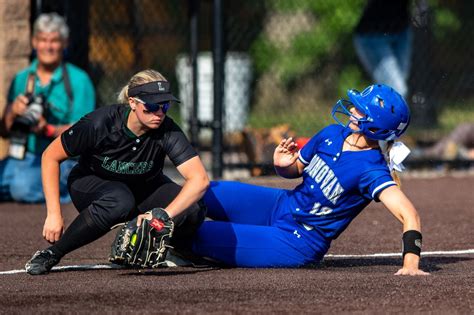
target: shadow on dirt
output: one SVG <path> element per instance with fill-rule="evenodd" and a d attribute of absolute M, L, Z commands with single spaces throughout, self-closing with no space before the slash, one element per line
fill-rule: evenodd
<path fill-rule="evenodd" d="M 122 276 L 174 276 L 194 274 L 212 271 L 220 269 L 221 268 L 215 268 L 211 267 L 207 268 L 182 267 L 181 267 L 176 268 L 172 268 L 154 269 L 142 269 L 132 270 L 129 272 L 122 274 Z"/>
<path fill-rule="evenodd" d="M 346 268 L 382 266 L 402 266 L 402 258 L 373 258 L 369 259 L 353 258 L 339 258 L 337 259 L 326 259 L 318 265 L 309 266 L 306 268 Z M 442 265 L 459 263 L 460 262 L 474 260 L 474 258 L 468 257 L 454 257 L 445 256 L 441 257 L 422 257 L 420 269 L 431 272 L 442 270 Z"/>

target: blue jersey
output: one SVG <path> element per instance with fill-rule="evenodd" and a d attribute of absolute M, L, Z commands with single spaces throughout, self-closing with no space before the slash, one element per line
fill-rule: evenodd
<path fill-rule="evenodd" d="M 393 180 L 382 153 L 379 149 L 359 151 L 342 151 L 345 139 L 351 131 L 339 125 L 330 125 L 319 132 L 301 149 L 299 159 L 305 166 L 303 174 L 303 181 L 299 186 L 283 195 L 279 206 L 290 209 L 295 219 L 304 225 L 307 230 L 317 229 L 329 240 L 336 238 L 361 211 L 373 200 L 377 200 L 377 196 L 383 189 L 396 184 Z"/>
<path fill-rule="evenodd" d="M 212 258 L 233 266 L 248 267 L 295 267 L 321 260 L 329 248 L 331 241 L 338 236 L 359 213 L 387 187 L 395 185 L 381 151 L 377 149 L 358 151 L 342 151 L 345 139 L 351 131 L 339 125 L 331 125 L 320 131 L 301 149 L 299 159 L 305 166 L 303 174 L 303 182 L 293 190 L 287 190 L 234 182 L 220 181 L 212 182 L 203 198 L 208 210 L 208 217 L 212 219 L 203 223 L 199 229 L 193 242 L 193 251 L 199 255 Z"/>

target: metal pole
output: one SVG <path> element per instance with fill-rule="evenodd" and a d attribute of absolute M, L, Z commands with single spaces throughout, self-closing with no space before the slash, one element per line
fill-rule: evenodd
<path fill-rule="evenodd" d="M 223 171 L 223 141 L 222 118 L 223 109 L 224 69 L 223 33 L 222 0 L 214 0 L 213 5 L 213 80 L 214 90 L 213 88 L 214 100 L 214 116 L 212 126 L 213 131 L 212 152 L 212 174 L 214 179 L 222 177 Z"/>
<path fill-rule="evenodd" d="M 68 48 L 65 55 L 66 60 L 78 66 L 84 70 L 89 71 L 89 41 L 88 43 L 89 35 L 89 26 L 88 22 L 89 18 L 89 7 L 90 1 L 86 0 L 80 1 L 68 0 L 64 2 L 64 12 L 70 32 Z"/>
<path fill-rule="evenodd" d="M 133 39 L 133 50 L 134 54 L 133 67 L 134 71 L 138 71 L 141 67 L 141 63 L 143 59 L 142 50 L 140 46 L 140 42 L 142 41 L 144 33 L 144 24 L 142 18 L 143 11 L 139 0 L 134 0 L 128 3 L 128 12 L 130 12 L 131 20 L 131 35 Z"/>
<path fill-rule="evenodd" d="M 194 147 L 198 146 L 199 125 L 198 114 L 199 103 L 198 96 L 198 66 L 197 62 L 198 54 L 198 24 L 199 4 L 199 0 L 189 0 L 189 4 L 190 12 L 189 10 L 190 28 L 190 54 L 192 70 L 192 111 L 189 123 L 190 127 L 191 143 Z"/>
<path fill-rule="evenodd" d="M 433 80 L 436 76 L 433 75 L 432 66 L 433 55 L 432 22 L 432 14 L 427 0 L 417 0 L 412 22 L 414 34 L 414 43 L 413 56 L 409 56 L 416 62 L 411 63 L 417 68 L 412 71 L 411 98 L 412 120 L 415 125 L 422 128 L 427 128 L 435 126 L 438 122 L 436 94 L 429 91 L 438 91 L 437 84 L 439 80 Z"/>
<path fill-rule="evenodd" d="M 42 0 L 36 0 L 35 3 L 35 12 L 36 10 L 34 20 L 42 13 Z"/>

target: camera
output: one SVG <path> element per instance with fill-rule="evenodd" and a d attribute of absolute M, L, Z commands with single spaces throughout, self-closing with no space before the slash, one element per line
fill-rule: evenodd
<path fill-rule="evenodd" d="M 42 94 L 39 94 L 35 96 L 30 96 L 29 99 L 28 107 L 24 115 L 17 117 L 14 124 L 24 125 L 19 128 L 26 129 L 30 129 L 38 124 L 40 118 L 43 114 L 45 107 L 46 100 Z"/>
<path fill-rule="evenodd" d="M 14 121 L 10 131 L 10 139 L 9 156 L 18 159 L 24 159 L 26 152 L 28 136 L 32 128 L 38 124 L 41 117 L 47 108 L 46 98 L 41 93 L 36 95 L 27 95 L 29 100 L 26 112 L 22 115 L 17 117 Z"/>

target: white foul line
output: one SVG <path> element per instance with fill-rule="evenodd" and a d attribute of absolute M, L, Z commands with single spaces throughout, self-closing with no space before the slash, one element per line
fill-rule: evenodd
<path fill-rule="evenodd" d="M 85 265 L 78 265 L 60 266 L 56 266 L 51 269 L 56 271 L 67 270 L 95 270 L 114 269 L 120 269 L 124 268 L 118 265 L 113 265 L 109 264 L 105 265 L 101 264 L 97 265 L 87 264 L 83 264 Z M 18 270 L 2 271 L 1 270 L 0 275 L 6 274 L 10 274 L 25 273 L 25 269 L 16 269 Z"/>
<path fill-rule="evenodd" d="M 402 253 L 398 252 L 400 253 L 386 253 L 364 254 L 355 254 L 351 255 L 339 254 L 328 254 L 323 257 L 327 258 L 354 258 L 377 257 L 401 257 Z M 457 255 L 470 254 L 474 254 L 474 249 L 469 249 L 468 250 L 464 250 L 442 251 L 431 251 L 423 252 L 422 251 L 421 256 L 425 256 L 446 255 Z"/>
<path fill-rule="evenodd" d="M 74 271 L 83 270 L 93 270 L 116 269 L 122 269 L 124 268 L 118 265 L 106 264 L 107 265 L 101 264 L 96 265 L 88 264 L 83 265 L 57 266 L 52 268 L 52 270 L 76 270 Z M 392 257 L 400 257 L 403 255 L 400 253 L 377 253 L 373 254 L 355 254 L 351 255 L 337 254 L 328 254 L 323 257 L 327 258 L 369 258 Z M 451 255 L 457 255 L 474 254 L 474 249 L 468 249 L 466 250 L 440 251 L 429 251 L 420 253 L 422 256 Z M 18 270 L 0 271 L 0 275 L 16 274 L 21 273 L 26 273 L 25 269 L 16 269 Z"/>

